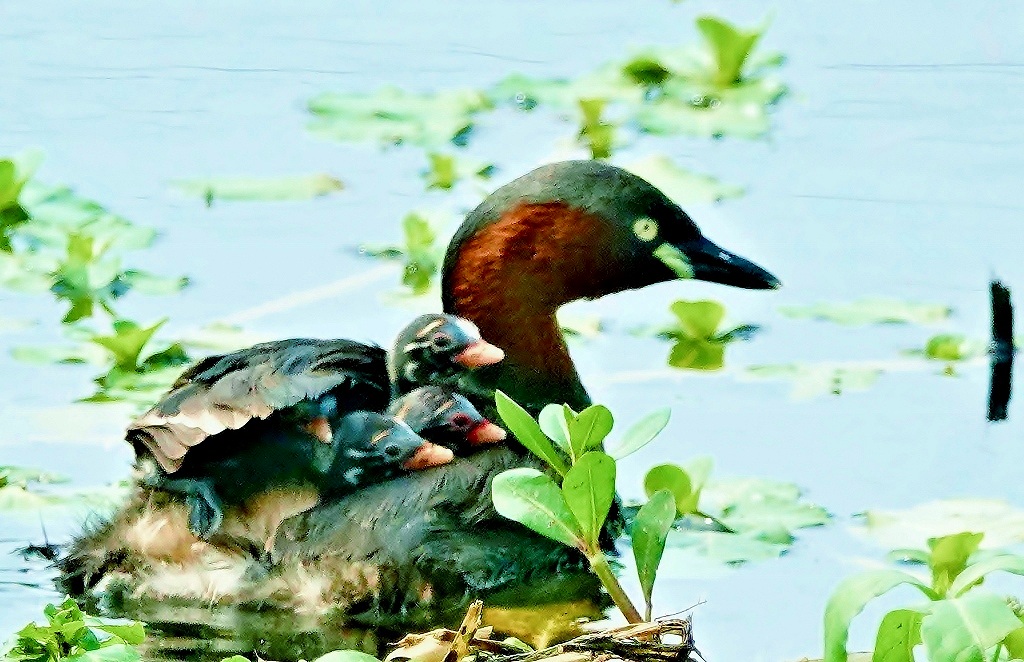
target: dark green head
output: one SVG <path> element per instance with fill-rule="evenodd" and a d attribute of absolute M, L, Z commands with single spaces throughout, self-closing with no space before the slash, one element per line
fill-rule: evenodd
<path fill-rule="evenodd" d="M 504 356 L 503 351 L 483 340 L 477 327 L 466 320 L 449 314 L 425 314 L 415 319 L 399 333 L 388 357 L 388 371 L 395 394 L 407 393 L 418 386 L 429 384 L 442 384 L 454 386 L 460 378 L 471 370 L 500 362 Z"/>
<path fill-rule="evenodd" d="M 506 432 L 483 416 L 468 399 L 446 387 L 438 386 L 424 386 L 416 389 L 393 401 L 388 409 L 388 414 L 406 422 L 415 433 L 432 442 L 452 447 L 464 452 L 475 446 L 498 442 L 506 439 Z"/>

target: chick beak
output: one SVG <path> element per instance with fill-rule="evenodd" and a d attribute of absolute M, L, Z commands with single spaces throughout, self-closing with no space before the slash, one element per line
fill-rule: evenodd
<path fill-rule="evenodd" d="M 504 351 L 498 347 L 481 340 L 475 342 L 454 357 L 454 361 L 459 364 L 470 369 L 473 369 L 494 364 L 500 362 L 504 357 Z"/>
<path fill-rule="evenodd" d="M 410 471 L 416 471 L 446 464 L 452 461 L 455 453 L 446 447 L 428 442 L 426 442 L 418 448 L 412 457 L 403 464 L 403 468 Z"/>
<path fill-rule="evenodd" d="M 692 275 L 694 279 L 748 289 L 778 289 L 782 283 L 771 273 L 749 260 L 724 249 L 703 237 L 695 242 L 689 242 L 678 247 L 684 255 L 692 269 Z"/>
<path fill-rule="evenodd" d="M 470 444 L 474 445 L 496 443 L 504 440 L 507 436 L 507 432 L 502 428 L 486 420 L 485 420 L 472 428 L 467 435 L 467 439 Z"/>

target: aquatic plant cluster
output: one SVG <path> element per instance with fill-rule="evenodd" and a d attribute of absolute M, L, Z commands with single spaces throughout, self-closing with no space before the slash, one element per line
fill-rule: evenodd
<path fill-rule="evenodd" d="M 645 137 L 683 135 L 716 139 L 759 139 L 771 132 L 771 111 L 788 90 L 774 75 L 785 58 L 755 49 L 768 24 L 744 30 L 714 16 L 697 19 L 702 45 L 648 49 L 571 79 L 535 79 L 513 74 L 486 90 L 452 90 L 420 95 L 386 87 L 368 94 L 325 93 L 308 101 L 311 133 L 332 140 L 418 148 L 424 151 L 423 188 L 445 192 L 469 185 L 484 193 L 499 165 L 469 160 L 457 151 L 471 143 L 476 125 L 497 108 L 547 112 L 570 127 L 571 145 L 595 159 L 614 160 L 619 149 Z M 512 469 L 493 480 L 492 495 L 497 512 L 561 543 L 581 550 L 623 614 L 632 622 L 652 619 L 657 571 L 667 553 L 686 560 L 697 556 L 730 566 L 778 557 L 791 547 L 798 529 L 828 524 L 831 515 L 821 506 L 805 501 L 795 485 L 762 479 L 712 480 L 711 458 L 652 467 L 643 479 L 647 502 L 622 505 L 644 604 L 642 614 L 620 584 L 599 539 L 615 500 L 616 463 L 654 440 L 669 422 L 669 410 L 658 410 L 634 423 L 613 446 L 605 446 L 614 428 L 613 412 L 598 404 L 578 412 L 556 402 L 535 417 L 499 391 L 496 406 L 509 431 L 553 470 Z M 165 320 L 142 323 L 118 314 L 122 298 L 129 294 L 172 295 L 188 286 L 187 276 L 166 277 L 123 266 L 131 253 L 151 247 L 157 236 L 66 188 L 46 186 L 32 179 L 41 154 L 26 152 L 0 161 L 0 287 L 52 296 L 67 308 L 60 320 L 69 344 L 63 348 L 21 347 L 13 351 L 19 360 L 92 365 L 101 371 L 86 402 L 150 405 L 210 343 L 200 339 L 155 340 Z M 1024 558 L 1006 552 L 978 551 L 983 534 L 967 532 L 929 539 L 929 551 L 902 555 L 930 568 L 931 580 L 891 568 L 869 571 L 842 582 L 825 608 L 825 661 L 845 660 L 848 626 L 869 601 L 902 584 L 916 587 L 929 602 L 889 612 L 879 624 L 873 661 L 910 662 L 919 649 L 932 661 L 1024 658 L 1024 611 L 1018 601 L 984 590 L 983 578 L 999 570 L 1024 576 Z M 5 657 L 14 660 L 138 660 L 144 625 L 88 616 L 71 599 L 45 608 L 46 625 L 28 625 L 16 634 Z M 727 310 L 717 301 L 676 301 L 669 307 L 670 323 L 635 331 L 671 342 L 667 364 L 676 369 L 723 370 L 729 344 L 756 336 L 755 324 L 723 325 Z M 402 238 L 392 245 L 362 245 L 367 257 L 400 262 L 403 286 L 415 297 L 434 292 L 454 208 L 441 212 L 411 209 L 401 222 Z M 339 192 L 344 185 L 333 176 L 322 174 L 273 180 L 222 178 L 176 181 L 176 188 L 211 205 L 221 201 L 302 199 Z M 880 299 L 781 308 L 783 316 L 844 325 L 945 323 L 953 313 L 947 306 Z M 886 361 L 855 364 L 749 365 L 746 378 L 791 380 L 796 398 L 867 389 L 889 368 Z M 743 188 L 679 167 L 668 156 L 656 155 L 623 166 L 654 184 L 678 202 L 719 202 L 743 195 Z M 45 472 L 0 466 L 0 510 L 36 510 L 62 502 L 44 487 L 60 479 Z M 907 353 L 943 363 L 945 374 L 955 374 L 954 364 L 986 356 L 987 343 L 959 334 L 941 332 Z M 376 657 L 340 650 L 314 662 L 375 662 Z M 466 644 L 443 649 L 444 661 L 486 657 Z M 584 336 L 602 332 L 599 321 L 583 331 L 566 323 L 566 332 Z M 245 344 L 228 329 L 218 350 Z M 506 640 L 503 645 L 531 653 L 522 642 Z"/>

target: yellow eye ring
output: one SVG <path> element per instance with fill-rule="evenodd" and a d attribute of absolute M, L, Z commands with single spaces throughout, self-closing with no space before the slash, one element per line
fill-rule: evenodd
<path fill-rule="evenodd" d="M 634 222 L 633 227 L 633 231 L 636 236 L 643 241 L 652 241 L 658 236 L 658 225 L 654 220 L 644 217 Z"/>

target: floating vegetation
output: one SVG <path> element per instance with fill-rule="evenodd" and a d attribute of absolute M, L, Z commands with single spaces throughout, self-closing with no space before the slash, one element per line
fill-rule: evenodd
<path fill-rule="evenodd" d="M 48 604 L 44 610 L 47 622 L 42 625 L 31 623 L 15 634 L 16 638 L 10 650 L 4 651 L 4 659 L 37 662 L 57 662 L 63 660 L 70 662 L 137 662 L 143 658 L 135 647 L 145 639 L 145 630 L 143 624 L 138 622 L 104 619 L 83 613 L 73 599 L 68 598 L 60 605 Z"/>
<path fill-rule="evenodd" d="M 8 158 L 0 159 L 0 251 L 12 252 L 11 235 L 12 230 L 28 221 L 29 216 L 19 200 L 23 189 L 43 161 L 42 151 L 30 150 Z"/>
<path fill-rule="evenodd" d="M 605 159 L 611 157 L 615 138 L 615 126 L 602 119 L 602 115 L 607 104 L 607 100 L 600 98 L 581 98 L 578 102 L 581 117 L 580 122 L 580 129 L 576 140 L 587 148 L 592 159 Z"/>
<path fill-rule="evenodd" d="M 932 501 L 902 510 L 869 510 L 863 514 L 862 524 L 853 529 L 856 533 L 887 549 L 924 548 L 928 539 L 963 531 L 972 531 L 985 534 L 985 546 L 995 548 L 1006 547 L 1024 542 L 1024 511 L 1001 499 L 963 498 Z"/>
<path fill-rule="evenodd" d="M 67 303 L 68 309 L 62 321 L 67 324 L 93 316 L 98 308 L 114 315 L 113 302 L 133 290 L 148 294 L 175 293 L 187 285 L 187 278 L 165 278 L 140 270 L 122 268 L 121 252 L 149 247 L 155 238 L 155 231 L 136 226 L 125 219 L 111 213 L 96 202 L 79 197 L 68 188 L 42 186 L 28 179 L 41 158 L 33 152 L 33 158 L 19 157 L 0 161 L 0 177 L 7 173 L 5 210 L 16 209 L 18 217 L 25 216 L 17 224 L 5 224 L 2 243 L 7 250 L 0 253 L 0 285 L 17 291 L 34 292 L 50 291 L 56 298 Z M 27 161 L 31 161 L 31 166 L 2 166 Z"/>
<path fill-rule="evenodd" d="M 759 365 L 749 366 L 745 372 L 747 376 L 759 379 L 785 380 L 793 383 L 791 398 L 798 400 L 809 399 L 823 395 L 840 395 L 848 391 L 863 391 L 873 386 L 884 370 L 874 365 L 861 366 L 824 363 L 814 364 L 806 363 L 802 364 Z"/>
<path fill-rule="evenodd" d="M 497 170 L 493 164 L 485 164 L 446 153 L 432 152 L 427 155 L 429 167 L 421 173 L 426 183 L 426 189 L 452 190 L 462 180 L 479 181 L 485 181 L 490 179 Z"/>
<path fill-rule="evenodd" d="M 403 262 L 402 282 L 415 295 L 422 295 L 430 291 L 442 261 L 446 242 L 438 241 L 437 227 L 449 224 L 440 220 L 445 216 L 423 212 L 410 212 L 403 220 L 404 243 L 400 245 L 387 245 L 381 246 L 366 244 L 360 246 L 360 252 L 371 257 Z"/>
<path fill-rule="evenodd" d="M 924 349 L 919 352 L 928 359 L 950 362 L 957 362 L 981 357 L 987 353 L 987 344 L 982 340 L 968 338 L 961 334 L 939 334 L 930 338 L 926 343 Z"/>
<path fill-rule="evenodd" d="M 458 90 L 419 94 L 407 92 L 394 88 L 383 88 L 372 94 L 344 93 L 325 93 L 311 99 L 307 107 L 315 117 L 308 127 L 316 135 L 344 142 L 372 142 L 383 146 L 407 144 L 436 148 L 446 144 L 464 146 L 467 142 L 477 114 L 493 106 L 485 95 L 473 90 Z"/>
<path fill-rule="evenodd" d="M 896 569 L 869 570 L 844 580 L 834 591 L 826 606 L 824 618 L 824 662 L 846 662 L 848 633 L 851 623 L 870 601 L 904 585 L 917 588 L 927 601 L 891 611 L 884 616 L 878 628 L 873 659 L 897 662 L 912 662 L 916 659 L 926 659 L 932 662 L 952 662 L 966 660 L 1002 660 L 1001 654 L 1005 649 L 1006 659 L 1021 659 L 1024 654 L 1024 610 L 1018 600 L 987 591 L 980 586 L 987 576 L 1000 571 L 1024 576 L 1024 556 L 1005 552 L 983 558 L 974 556 L 984 536 L 983 533 L 962 532 L 928 539 L 927 563 L 930 569 L 930 580 Z M 915 657 L 915 649 L 923 645 L 926 657 Z"/>
<path fill-rule="evenodd" d="M 724 184 L 712 176 L 696 173 L 678 166 L 669 157 L 662 155 L 653 155 L 625 165 L 625 169 L 643 178 L 659 189 L 675 202 L 681 205 L 696 203 L 709 203 L 742 196 L 744 192 L 743 188 L 735 185 Z"/>
<path fill-rule="evenodd" d="M 724 367 L 725 348 L 731 342 L 748 339 L 757 331 L 758 327 L 751 325 L 742 325 L 723 332 L 719 330 L 725 315 L 725 308 L 716 301 L 702 300 L 704 301 L 676 301 L 670 306 L 670 310 L 676 317 L 675 323 L 656 332 L 658 336 L 675 341 L 667 360 L 670 366 L 678 368 L 713 371 Z"/>
<path fill-rule="evenodd" d="M 323 173 L 310 175 L 278 177 L 219 177 L 203 179 L 182 180 L 173 182 L 173 186 L 185 195 L 203 199 L 208 208 L 217 200 L 254 201 L 270 201 L 303 200 L 332 194 L 344 189 L 344 184 L 337 178 Z"/>
<path fill-rule="evenodd" d="M 952 313 L 952 308 L 942 305 L 902 301 L 896 299 L 875 297 L 862 299 L 847 303 L 818 303 L 806 306 L 780 306 L 779 311 L 785 316 L 797 319 L 811 319 L 828 321 L 843 325 L 854 326 L 874 324 L 936 324 L 947 320 Z"/>

